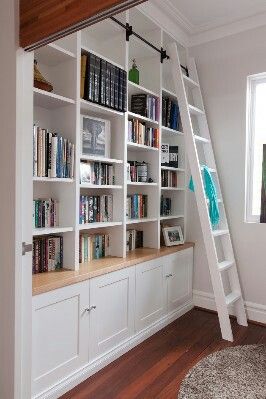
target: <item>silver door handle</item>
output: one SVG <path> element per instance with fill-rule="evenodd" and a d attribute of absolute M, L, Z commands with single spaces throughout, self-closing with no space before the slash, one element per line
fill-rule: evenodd
<path fill-rule="evenodd" d="M 168 274 L 164 277 L 168 278 L 173 276 L 171 273 L 169 274 Z"/>
<path fill-rule="evenodd" d="M 95 307 L 94 305 L 90 307 L 85 309 L 86 312 L 90 312 L 92 310 L 96 309 L 96 305 Z"/>

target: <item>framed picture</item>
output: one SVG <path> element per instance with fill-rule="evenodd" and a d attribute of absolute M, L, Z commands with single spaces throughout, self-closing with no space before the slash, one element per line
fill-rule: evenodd
<path fill-rule="evenodd" d="M 110 158 L 110 121 L 89 116 L 81 115 L 81 151 L 82 155 L 94 155 Z"/>
<path fill-rule="evenodd" d="M 184 244 L 184 240 L 182 230 L 180 226 L 173 226 L 169 227 L 162 227 L 165 244 L 167 246 L 172 246 L 177 245 Z"/>

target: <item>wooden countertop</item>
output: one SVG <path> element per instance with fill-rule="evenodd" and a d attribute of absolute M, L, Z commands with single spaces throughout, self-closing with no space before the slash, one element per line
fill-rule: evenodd
<path fill-rule="evenodd" d="M 37 295 L 59 288 L 73 284 L 95 277 L 102 275 L 128 267 L 147 261 L 170 254 L 175 253 L 194 246 L 194 243 L 188 242 L 182 245 L 170 247 L 165 247 L 158 249 L 141 248 L 128 253 L 126 258 L 108 257 L 92 261 L 88 263 L 81 264 L 79 270 L 76 271 L 63 269 L 59 271 L 44 273 L 33 275 L 32 294 Z"/>

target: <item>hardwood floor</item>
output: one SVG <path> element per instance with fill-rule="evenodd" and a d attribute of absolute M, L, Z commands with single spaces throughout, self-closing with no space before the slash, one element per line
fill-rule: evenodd
<path fill-rule="evenodd" d="M 71 391 L 61 397 L 63 399 L 176 399 L 180 383 L 192 366 L 202 358 L 215 351 L 234 345 L 239 345 L 261 343 L 266 343 L 266 327 L 252 324 L 247 328 L 237 325 L 236 320 L 232 321 L 233 330 L 235 339 L 234 344 L 221 340 L 218 318 L 215 314 L 200 310 L 194 309 L 139 345 L 82 383 Z"/>

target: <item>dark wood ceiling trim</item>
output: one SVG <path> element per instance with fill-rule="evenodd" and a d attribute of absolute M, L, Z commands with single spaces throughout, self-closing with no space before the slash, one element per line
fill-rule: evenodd
<path fill-rule="evenodd" d="M 26 50 L 30 51 L 70 34 L 109 17 L 141 3 L 147 0 L 20 0 L 20 46 Z"/>

